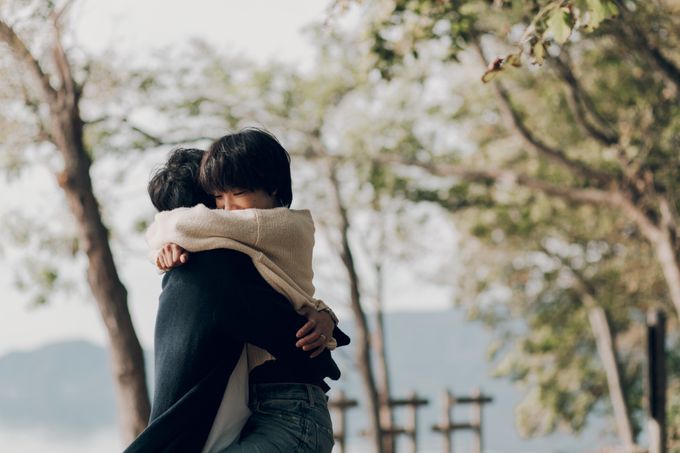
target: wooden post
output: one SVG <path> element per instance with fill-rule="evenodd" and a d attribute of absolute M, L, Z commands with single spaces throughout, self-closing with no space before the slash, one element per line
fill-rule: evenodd
<path fill-rule="evenodd" d="M 666 453 L 666 387 L 667 383 L 665 359 L 665 329 L 666 321 L 664 313 L 658 309 L 648 312 L 647 321 L 647 345 L 648 363 L 646 380 L 648 407 L 648 430 L 650 446 L 649 453 Z"/>
<path fill-rule="evenodd" d="M 406 399 L 390 399 L 388 403 L 392 408 L 404 406 L 408 407 L 408 417 L 404 426 L 393 426 L 389 429 L 384 429 L 384 435 L 391 436 L 393 443 L 392 443 L 396 451 L 396 444 L 397 436 L 401 435 L 405 435 L 411 439 L 411 451 L 415 453 L 417 452 L 417 412 L 420 406 L 424 406 L 430 403 L 427 399 L 419 398 L 416 392 L 412 390 Z"/>
<path fill-rule="evenodd" d="M 442 415 L 440 424 L 432 426 L 432 430 L 441 433 L 443 437 L 443 453 L 452 453 L 453 449 L 451 435 L 454 425 L 452 417 L 453 408 L 455 401 L 450 391 L 447 388 L 442 395 Z"/>
<path fill-rule="evenodd" d="M 346 413 L 348 409 L 358 406 L 358 402 L 355 400 L 348 400 L 344 391 L 340 390 L 337 399 L 329 401 L 329 408 L 334 409 L 340 413 L 339 417 L 337 419 L 337 424 L 334 430 L 334 439 L 336 440 L 338 449 L 340 453 L 344 453 L 346 444 L 347 432 L 347 418 Z"/>
<path fill-rule="evenodd" d="M 414 404 L 410 405 L 410 412 L 408 418 L 406 427 L 409 432 L 409 436 L 411 440 L 411 449 L 412 453 L 417 453 L 417 432 L 418 426 L 417 422 L 418 398 L 415 390 L 409 394 L 409 398 Z"/>
<path fill-rule="evenodd" d="M 472 394 L 473 399 L 478 400 L 474 402 L 472 420 L 472 424 L 475 425 L 475 441 L 473 445 L 473 451 L 477 453 L 482 453 L 483 446 L 482 443 L 482 412 L 481 391 L 479 388 L 475 388 Z"/>
<path fill-rule="evenodd" d="M 447 453 L 453 453 L 453 444 L 451 436 L 452 431 L 448 428 L 454 423 L 453 418 L 453 407 L 455 403 L 455 400 L 449 390 L 447 389 L 444 394 L 444 409 L 442 422 L 446 429 L 446 433 L 444 443 L 444 451 Z"/>
<path fill-rule="evenodd" d="M 484 396 L 479 389 L 475 389 L 473 395 L 468 397 L 454 397 L 450 392 L 446 391 L 444 395 L 443 402 L 442 421 L 440 425 L 436 425 L 432 427 L 433 430 L 442 434 L 444 438 L 444 453 L 452 453 L 454 445 L 452 433 L 459 430 L 469 430 L 474 431 L 475 435 L 474 451 L 477 453 L 482 453 L 483 446 L 482 427 L 482 409 L 484 404 L 490 403 L 494 400 L 489 396 Z M 454 423 L 453 418 L 453 409 L 456 404 L 473 404 L 473 410 L 472 419 L 470 422 Z"/>

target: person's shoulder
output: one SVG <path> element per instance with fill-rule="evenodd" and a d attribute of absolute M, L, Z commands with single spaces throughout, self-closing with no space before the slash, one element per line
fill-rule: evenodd
<path fill-rule="evenodd" d="M 195 274 L 205 278 L 212 278 L 217 275 L 238 272 L 242 272 L 253 266 L 252 261 L 248 256 L 235 250 L 227 249 L 214 249 L 190 253 L 188 262 L 182 265 L 175 267 L 166 273 L 164 277 L 164 281 L 170 279 L 174 280 L 188 278 L 194 278 Z"/>
<path fill-rule="evenodd" d="M 248 256 L 241 252 L 230 249 L 212 249 L 214 250 L 209 250 L 191 253 L 187 266 L 198 268 L 218 268 L 222 269 L 236 267 L 241 267 L 248 262 L 252 264 L 252 260 Z"/>
<path fill-rule="evenodd" d="M 172 269 L 165 274 L 162 284 L 163 289 L 174 287 L 197 288 L 202 288 L 208 291 L 216 291 L 226 287 L 230 287 L 252 281 L 258 274 L 250 258 L 243 253 L 227 249 L 217 249 L 206 251 L 191 253 L 187 263 Z"/>
<path fill-rule="evenodd" d="M 301 235 L 306 235 L 313 234 L 315 229 L 314 222 L 310 211 L 306 209 L 292 209 L 285 207 L 275 207 L 277 208 L 263 209 L 258 210 L 258 215 L 262 224 L 267 225 L 276 229 L 278 234 L 284 231 L 288 234 Z"/>
<path fill-rule="evenodd" d="M 277 207 L 262 209 L 253 208 L 253 211 L 256 211 L 260 217 L 274 217 L 286 220 L 312 221 L 312 216 L 310 210 L 306 209 L 293 209 L 286 207 Z"/>

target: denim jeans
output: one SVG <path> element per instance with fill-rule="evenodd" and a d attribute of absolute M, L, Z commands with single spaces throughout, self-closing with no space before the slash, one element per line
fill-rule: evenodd
<path fill-rule="evenodd" d="M 334 444 L 332 426 L 327 404 L 328 398 L 318 386 L 294 383 L 277 383 L 273 384 L 256 384 L 251 386 L 249 404 L 252 413 L 241 433 L 240 439 L 221 452 L 225 453 L 330 453 Z"/>

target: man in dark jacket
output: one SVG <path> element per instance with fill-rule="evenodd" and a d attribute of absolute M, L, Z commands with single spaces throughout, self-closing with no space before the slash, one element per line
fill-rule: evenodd
<path fill-rule="evenodd" d="M 314 359 L 300 347 L 296 332 L 308 322 L 306 318 L 297 314 L 287 299 L 268 285 L 257 271 L 249 257 L 233 250 L 213 250 L 193 254 L 188 262 L 167 272 L 163 279 L 155 330 L 155 376 L 154 395 L 149 425 L 125 452 L 200 452 L 209 433 L 231 373 L 235 367 L 245 343 L 250 343 L 269 351 L 275 358 L 252 371 L 250 378 L 251 383 L 297 383 L 314 385 L 327 390 L 324 378 L 339 379 L 340 371 L 327 350 Z M 155 175 L 148 188 L 153 202 L 160 210 L 211 202 L 209 197 L 196 188 L 196 178 L 202 150 L 175 150 L 164 168 Z M 335 327 L 334 335 L 340 345 L 347 344 L 350 340 Z"/>

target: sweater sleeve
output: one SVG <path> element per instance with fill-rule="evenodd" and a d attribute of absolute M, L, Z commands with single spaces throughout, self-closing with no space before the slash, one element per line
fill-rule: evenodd
<path fill-rule="evenodd" d="M 200 204 L 191 208 L 180 208 L 156 214 L 153 224 L 149 228 L 146 233 L 146 240 L 151 250 L 158 250 L 168 243 L 174 243 L 191 252 L 202 251 L 223 248 L 230 248 L 227 244 L 231 241 L 236 241 L 251 247 L 257 247 L 260 236 L 260 224 L 257 209 L 249 209 L 232 211 L 220 210 L 212 210 Z"/>

